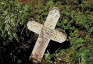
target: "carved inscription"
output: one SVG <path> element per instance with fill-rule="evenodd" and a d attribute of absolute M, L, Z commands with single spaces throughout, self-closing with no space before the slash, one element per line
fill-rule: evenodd
<path fill-rule="evenodd" d="M 58 22 L 58 20 L 60 16 L 59 10 L 55 8 L 51 10 L 50 11 L 47 18 L 46 19 L 45 23 L 44 24 L 44 25 L 38 23 L 34 21 L 29 21 L 27 25 L 29 30 L 30 30 L 38 34 L 39 34 L 39 36 L 37 40 L 33 50 L 29 58 L 31 60 L 35 63 L 37 63 L 41 62 L 42 59 L 45 51 L 47 47 L 50 40 L 50 39 L 56 41 L 60 43 L 64 42 L 66 39 L 66 35 L 64 33 L 57 31 L 59 30 L 54 30 L 57 22 Z"/>

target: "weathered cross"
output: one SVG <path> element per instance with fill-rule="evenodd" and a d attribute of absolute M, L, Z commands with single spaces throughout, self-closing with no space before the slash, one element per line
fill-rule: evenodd
<path fill-rule="evenodd" d="M 58 31 L 59 30 L 54 30 L 57 22 L 58 22 L 59 16 L 60 18 L 60 13 L 58 9 L 56 8 L 54 8 L 51 10 L 50 11 L 44 24 L 44 25 L 38 23 L 34 21 L 30 21 L 27 23 L 28 29 L 38 34 L 39 34 L 39 36 L 37 40 L 34 48 L 30 57 L 28 58 L 31 60 L 36 63 L 41 62 L 42 58 L 46 48 L 47 47 L 50 40 L 50 39 L 61 43 L 65 41 L 66 39 L 65 33 L 64 35 L 63 33 Z"/>

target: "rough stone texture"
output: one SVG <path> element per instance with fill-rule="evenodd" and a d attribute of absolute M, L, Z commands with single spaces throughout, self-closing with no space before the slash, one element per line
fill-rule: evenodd
<path fill-rule="evenodd" d="M 65 41 L 66 39 L 66 35 L 64 33 L 57 31 L 59 30 L 54 30 L 53 34 L 55 34 L 51 36 L 51 40 L 57 41 L 57 42 L 61 43 Z"/>
<path fill-rule="evenodd" d="M 47 46 L 48 46 L 48 44 L 50 40 L 50 39 L 61 43 L 65 41 L 66 39 L 66 35 L 61 32 L 57 31 L 59 30 L 54 30 L 57 22 L 58 22 L 58 20 L 60 16 L 59 10 L 55 8 L 51 10 L 50 11 L 46 20 L 44 24 L 44 25 L 38 23 L 33 21 L 29 21 L 27 25 L 29 30 L 30 30 L 38 34 L 39 34 L 39 36 L 37 40 L 34 48 L 30 57 L 28 58 L 31 60 L 35 63 L 41 62 L 42 59 Z"/>
<path fill-rule="evenodd" d="M 47 29 L 49 28 L 43 27 L 41 33 L 38 38 L 35 46 L 30 58 L 34 60 L 33 61 L 34 63 L 41 62 L 43 55 L 48 44 L 50 40 L 50 36 L 53 34 L 50 34 L 51 30 Z"/>
<path fill-rule="evenodd" d="M 54 29 L 56 25 L 56 23 L 57 23 L 60 16 L 60 14 L 59 10 L 55 9 L 54 9 L 50 10 L 50 11 L 47 18 L 46 19 L 45 24 L 44 22 L 44 26 L 49 27 L 47 28 Z"/>
<path fill-rule="evenodd" d="M 29 21 L 27 24 L 28 29 L 38 34 L 42 33 L 41 32 L 41 30 L 43 25 L 34 21 Z"/>

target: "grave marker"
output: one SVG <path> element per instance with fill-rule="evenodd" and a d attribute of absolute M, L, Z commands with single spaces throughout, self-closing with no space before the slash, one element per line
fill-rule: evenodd
<path fill-rule="evenodd" d="M 39 34 L 39 36 L 37 40 L 31 55 L 29 58 L 31 60 L 35 63 L 41 62 L 42 59 L 47 46 L 48 46 L 50 40 L 52 40 L 56 41 L 60 43 L 64 42 L 66 39 L 66 35 L 64 33 L 60 32 L 59 31 L 55 29 L 56 23 L 57 23 L 60 16 L 60 13 L 58 9 L 57 8 L 53 8 L 52 11 L 51 9 L 48 15 L 44 24 L 44 25 L 41 24 L 34 21 L 29 21 L 27 24 L 28 29 L 38 34 Z"/>

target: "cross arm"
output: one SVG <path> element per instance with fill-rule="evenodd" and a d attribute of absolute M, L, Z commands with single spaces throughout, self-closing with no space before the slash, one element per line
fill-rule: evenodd
<path fill-rule="evenodd" d="M 64 42 L 66 39 L 66 35 L 64 33 L 57 31 L 59 30 L 54 30 L 54 34 L 51 36 L 51 40 L 56 41 L 60 43 Z"/>
<path fill-rule="evenodd" d="M 27 24 L 28 29 L 38 34 L 42 33 L 41 32 L 41 28 L 42 30 L 43 25 L 34 21 L 29 21 Z"/>

